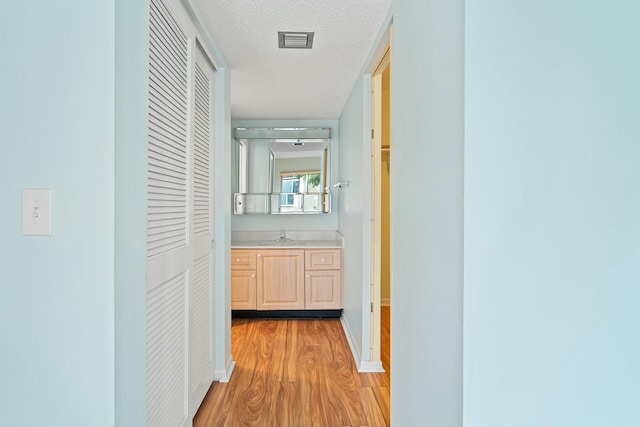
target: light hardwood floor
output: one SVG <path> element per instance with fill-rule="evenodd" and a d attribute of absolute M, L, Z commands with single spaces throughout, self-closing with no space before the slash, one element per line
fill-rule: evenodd
<path fill-rule="evenodd" d="M 388 378 L 390 374 L 390 362 L 391 358 L 390 351 L 390 306 L 381 306 L 381 360 L 383 367 L 387 373 Z"/>
<path fill-rule="evenodd" d="M 287 427 L 389 426 L 389 373 L 358 373 L 340 322 L 336 319 L 306 320 L 279 319 L 275 320 L 234 319 L 232 325 L 232 353 L 237 365 L 229 383 L 214 383 L 210 389 L 194 419 L 194 427 L 242 426 Z"/>

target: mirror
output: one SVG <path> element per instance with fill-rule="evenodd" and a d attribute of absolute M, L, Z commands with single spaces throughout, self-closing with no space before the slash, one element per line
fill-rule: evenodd
<path fill-rule="evenodd" d="M 236 131 L 236 149 L 239 192 L 234 195 L 234 213 L 239 214 L 266 213 L 272 214 L 313 213 L 330 213 L 330 195 L 327 188 L 328 184 L 329 141 L 330 129 L 324 138 L 310 138 L 301 131 L 305 129 L 286 129 L 295 132 L 283 135 L 279 134 L 280 138 L 239 138 L 239 127 Z"/>

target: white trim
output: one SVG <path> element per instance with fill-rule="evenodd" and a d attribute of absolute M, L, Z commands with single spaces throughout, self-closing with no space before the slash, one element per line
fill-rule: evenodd
<path fill-rule="evenodd" d="M 358 371 L 362 373 L 376 373 L 385 372 L 385 371 L 382 365 L 381 361 L 366 361 L 362 360 L 360 364 Z"/>
<path fill-rule="evenodd" d="M 204 49 L 215 70 L 227 67 L 227 63 L 216 45 L 210 32 L 206 25 L 203 24 L 202 14 L 194 0 L 179 0 L 188 15 L 194 28 L 198 38 L 198 40 Z"/>
<path fill-rule="evenodd" d="M 390 306 L 391 304 L 390 298 L 381 298 L 380 303 L 381 306 Z"/>
<path fill-rule="evenodd" d="M 236 364 L 231 355 L 227 362 L 225 370 L 216 370 L 214 373 L 214 380 L 218 381 L 222 383 L 228 383 L 234 371 Z"/>
<path fill-rule="evenodd" d="M 371 265 L 372 225 L 372 210 L 367 208 L 362 210 L 363 221 L 362 238 L 362 302 L 361 311 L 362 323 L 361 327 L 362 341 L 361 340 L 362 357 L 368 360 L 371 356 L 371 314 L 370 310 L 371 296 L 371 282 L 372 278 Z M 370 133 L 372 128 L 372 119 L 371 110 L 372 106 L 371 79 L 371 74 L 365 74 L 362 79 L 363 89 L 363 165 L 363 169 L 361 177 L 363 183 L 369 183 L 369 185 L 362 185 L 362 207 L 371 206 L 372 198 L 370 181 L 372 176 L 371 165 L 372 167 L 371 157 L 372 153 Z"/>
<path fill-rule="evenodd" d="M 359 368 L 361 357 L 356 345 L 355 344 L 355 340 L 346 319 L 343 314 L 340 319 L 347 341 L 351 350 L 354 360 L 359 371 Z"/>
<path fill-rule="evenodd" d="M 368 55 L 360 74 L 373 74 L 375 71 L 388 46 L 391 46 L 391 29 L 393 25 L 393 11 L 390 9 L 382 24 L 376 38 L 372 44 L 372 48 Z"/>
<path fill-rule="evenodd" d="M 340 320 L 348 343 L 358 370 L 358 372 L 366 373 L 377 372 L 385 372 L 380 361 L 376 361 L 362 360 L 359 352 L 355 344 L 355 340 L 352 333 L 347 321 L 343 315 Z"/>

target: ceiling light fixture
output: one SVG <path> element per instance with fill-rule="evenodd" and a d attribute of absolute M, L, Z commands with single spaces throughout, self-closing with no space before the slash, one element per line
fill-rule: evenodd
<path fill-rule="evenodd" d="M 278 31 L 278 40 L 279 48 L 306 49 L 311 49 L 313 44 L 314 32 L 300 32 L 282 31 Z"/>

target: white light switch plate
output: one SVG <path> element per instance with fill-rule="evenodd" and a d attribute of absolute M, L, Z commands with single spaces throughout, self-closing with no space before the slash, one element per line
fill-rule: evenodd
<path fill-rule="evenodd" d="M 51 207 L 52 189 L 23 189 L 22 194 L 22 235 L 43 236 L 52 235 Z"/>

